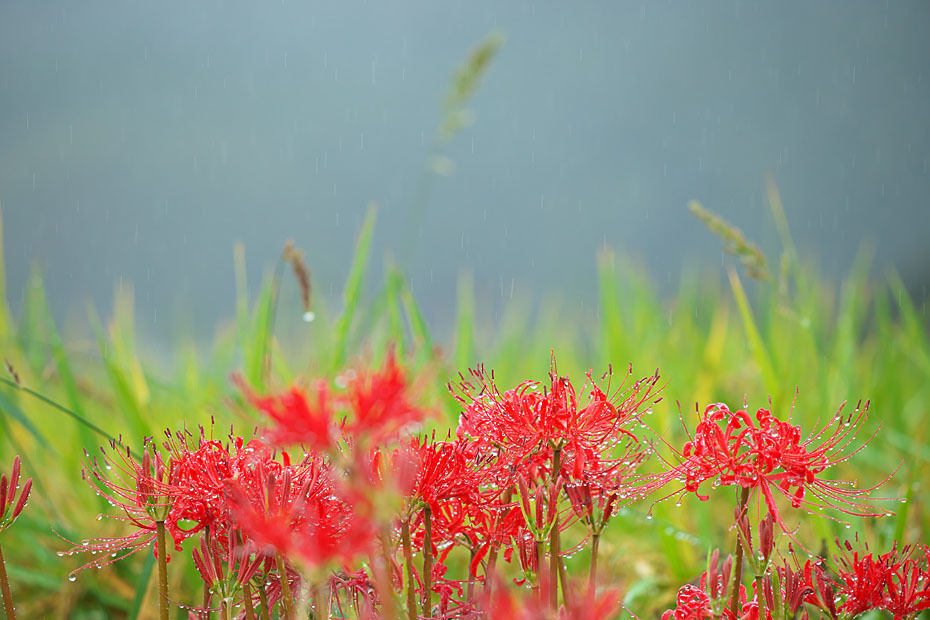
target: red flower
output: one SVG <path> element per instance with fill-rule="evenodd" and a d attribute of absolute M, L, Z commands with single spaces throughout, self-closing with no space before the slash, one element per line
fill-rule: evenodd
<path fill-rule="evenodd" d="M 699 485 L 710 480 L 714 486 L 737 486 L 758 491 L 776 521 L 784 530 L 789 531 L 775 502 L 775 492 L 788 499 L 793 507 L 805 506 L 812 511 L 830 507 L 854 516 L 886 516 L 887 511 L 876 508 L 865 502 L 881 498 L 870 498 L 869 494 L 882 483 L 863 489 L 854 489 L 852 483 L 825 479 L 822 475 L 826 470 L 846 460 L 865 446 L 846 453 L 866 419 L 867 407 L 856 411 L 855 418 L 838 413 L 833 419 L 836 428 L 828 434 L 829 426 L 819 429 L 803 440 L 800 427 L 774 417 L 768 410 L 759 409 L 753 419 L 745 410 L 732 412 L 725 404 L 717 403 L 706 408 L 691 440 L 685 444 L 679 456 L 681 463 L 653 479 L 662 481 L 685 480 L 685 491 L 693 492 L 703 501 L 709 497 L 699 494 Z"/>
<path fill-rule="evenodd" d="M 260 397 L 254 394 L 243 384 L 249 399 L 255 407 L 267 415 L 273 424 L 265 431 L 264 440 L 273 446 L 303 445 L 312 450 L 322 452 L 331 448 L 335 440 L 333 429 L 335 414 L 334 409 L 336 405 L 325 380 L 319 380 L 314 383 L 313 398 L 309 397 L 301 388 L 294 386 L 282 394 Z"/>
<path fill-rule="evenodd" d="M 589 373 L 581 391 L 588 394 L 587 402 L 579 403 L 575 388 L 567 377 L 559 376 L 553 357 L 547 389 L 534 381 L 525 381 L 515 388 L 501 393 L 495 383 L 493 373 L 488 374 L 482 365 L 470 372 L 477 385 L 463 379 L 456 389 L 450 384 L 449 389 L 464 408 L 460 418 L 457 432 L 459 437 L 469 437 L 501 448 L 507 461 L 513 464 L 535 456 L 548 462 L 550 449 L 562 449 L 563 470 L 570 464 L 573 475 L 580 477 L 590 462 L 603 458 L 621 436 L 636 438 L 625 426 L 638 417 L 640 407 L 646 403 L 657 380 L 657 375 L 636 382 L 625 392 L 620 388 L 610 394 L 609 378 L 613 372 L 608 371 L 606 392 L 598 387 Z"/>
<path fill-rule="evenodd" d="M 427 413 L 413 402 L 413 391 L 393 352 L 389 352 L 382 369 L 372 371 L 348 371 L 340 377 L 343 390 L 331 391 L 327 380 L 321 379 L 315 381 L 310 394 L 295 385 L 283 394 L 258 397 L 243 383 L 243 389 L 251 403 L 268 416 L 272 423 L 265 433 L 265 440 L 274 445 L 302 445 L 313 451 L 324 451 L 332 449 L 338 439 L 337 422 L 343 436 L 357 443 L 361 441 L 367 445 L 374 445 L 399 437 L 403 430 L 420 422 Z"/>
<path fill-rule="evenodd" d="M 60 555 L 88 552 L 101 555 L 96 559 L 79 568 L 76 572 L 92 566 L 99 567 L 116 562 L 145 548 L 154 541 L 156 534 L 156 521 L 168 522 L 168 515 L 178 491 L 170 464 L 166 464 L 151 438 L 147 438 L 144 443 L 143 456 L 140 464 L 127 446 L 116 440 L 110 442 L 109 455 L 105 447 L 100 448 L 102 456 L 91 458 L 86 454 L 88 461 L 81 474 L 109 504 L 119 508 L 123 514 L 118 516 L 102 515 L 97 519 L 104 517 L 128 523 L 134 528 L 126 536 L 86 539 Z M 174 535 L 172 528 L 167 527 L 170 534 Z"/>
<path fill-rule="evenodd" d="M 299 469 L 285 468 L 278 473 L 270 472 L 260 465 L 249 475 L 227 480 L 226 489 L 231 515 L 248 538 L 259 546 L 259 550 L 269 555 L 279 553 L 291 557 L 301 557 L 311 565 L 321 566 L 334 560 L 346 564 L 359 555 L 367 552 L 374 537 L 373 525 L 354 511 L 366 503 L 362 498 L 349 496 L 330 479 L 328 470 L 314 457 Z"/>

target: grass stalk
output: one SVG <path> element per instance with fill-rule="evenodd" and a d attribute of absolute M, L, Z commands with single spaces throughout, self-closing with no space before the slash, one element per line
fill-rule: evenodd
<path fill-rule="evenodd" d="M 423 614 L 432 618 L 432 588 L 431 577 L 433 561 L 432 552 L 432 529 L 431 510 L 428 504 L 424 509 L 424 527 L 425 531 L 424 536 L 423 555 L 424 553 L 423 568 L 424 594 L 423 601 Z"/>
<path fill-rule="evenodd" d="M 169 609 L 167 567 L 166 534 L 165 525 L 164 521 L 156 521 L 156 538 L 157 552 L 159 599 L 159 612 L 160 620 L 169 620 Z"/>
<path fill-rule="evenodd" d="M 730 603 L 730 608 L 735 618 L 738 617 L 739 605 L 739 590 L 741 583 L 743 556 L 743 551 L 742 540 L 737 529 L 736 543 L 734 555 L 734 573 Z M 738 508 L 738 514 L 741 515 L 746 510 L 750 489 L 747 487 L 743 487 L 740 494 Z"/>
<path fill-rule="evenodd" d="M 416 620 L 417 614 L 417 610 L 415 594 L 413 570 L 413 562 L 409 518 L 403 522 L 401 534 L 405 565 L 405 582 L 407 609 L 408 620 Z"/>
<path fill-rule="evenodd" d="M 276 562 L 281 590 L 282 596 L 282 601 L 283 613 L 285 620 L 294 620 L 294 602 L 287 574 L 285 562 L 282 555 L 279 552 L 276 556 Z"/>
<path fill-rule="evenodd" d="M 5 564 L 2 552 L 2 547 L 0 547 L 0 591 L 2 595 L 5 614 L 7 620 L 15 620 L 15 610 L 13 605 L 12 596 L 6 571 Z"/>

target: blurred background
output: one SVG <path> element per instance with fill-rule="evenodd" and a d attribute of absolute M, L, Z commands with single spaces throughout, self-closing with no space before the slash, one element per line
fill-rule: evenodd
<path fill-rule="evenodd" d="M 874 271 L 896 267 L 919 303 L 927 294 L 930 172 L 930 5 L 923 1 L 877 2 L 563 2 L 276 2 L 121 3 L 52 1 L 0 3 L 0 191 L 5 225 L 8 296 L 15 313 L 22 305 L 31 265 L 43 271 L 53 313 L 75 326 L 85 322 L 88 299 L 108 316 L 116 282 L 131 281 L 135 286 L 137 330 L 152 342 L 180 334 L 208 341 L 217 321 L 234 314 L 233 244 L 243 241 L 254 280 L 275 262 L 287 237 L 305 251 L 317 295 L 338 298 L 368 202 L 381 204 L 372 258 L 396 257 L 434 330 L 449 330 L 458 273 L 474 272 L 478 321 L 495 322 L 511 295 L 530 302 L 558 296 L 566 309 L 586 313 L 597 304 L 595 254 L 605 244 L 637 259 L 668 291 L 676 289 L 683 265 L 720 268 L 721 244 L 685 210 L 688 199 L 699 199 L 769 251 L 779 244 L 765 198 L 765 174 L 775 175 L 800 254 L 814 256 L 827 274 L 845 274 L 863 243 L 875 249 Z M 454 137 L 446 154 L 455 166 L 433 181 L 425 209 L 416 205 L 451 75 L 473 46 L 493 30 L 507 37 L 470 105 L 475 123 Z"/>

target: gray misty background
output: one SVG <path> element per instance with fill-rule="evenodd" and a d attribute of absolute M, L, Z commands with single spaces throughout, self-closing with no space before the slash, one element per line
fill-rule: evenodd
<path fill-rule="evenodd" d="M 401 254 L 412 225 L 420 232 L 405 269 L 433 324 L 449 324 L 457 274 L 466 268 L 476 275 L 479 319 L 493 321 L 512 293 L 533 300 L 557 294 L 568 311 L 595 305 L 595 256 L 604 243 L 647 264 L 660 286 L 674 287 L 684 265 L 720 268 L 721 244 L 686 212 L 686 201 L 695 198 L 741 228 L 773 255 L 778 246 L 764 195 L 764 175 L 775 174 L 798 247 L 831 274 L 844 274 L 863 241 L 874 245 L 876 273 L 895 265 L 920 297 L 928 280 L 930 217 L 930 4 L 924 0 L 884 2 L 449 1 L 229 2 L 1 1 L 0 6 L 0 182 L 10 300 L 19 309 L 32 264 L 44 271 L 52 304 L 60 318 L 84 317 L 87 299 L 108 314 L 114 286 L 122 277 L 135 283 L 138 329 L 154 338 L 185 332 L 208 339 L 217 320 L 234 314 L 233 243 L 244 241 L 252 283 L 275 262 L 287 237 L 304 249 L 317 292 L 337 300 L 367 202 L 380 203 L 372 265 L 377 276 L 386 253 Z M 456 137 L 448 154 L 457 164 L 452 176 L 437 179 L 426 216 L 412 222 L 411 204 L 451 75 L 473 46 L 496 28 L 508 37 L 471 105 L 477 122 Z"/>

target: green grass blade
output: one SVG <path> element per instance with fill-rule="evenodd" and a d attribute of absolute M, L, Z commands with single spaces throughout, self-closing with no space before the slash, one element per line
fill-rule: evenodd
<path fill-rule="evenodd" d="M 361 293 L 365 277 L 377 213 L 377 207 L 372 203 L 366 213 L 356 244 L 354 256 L 344 291 L 344 310 L 337 320 L 334 329 L 335 343 L 331 368 L 335 371 L 342 367 L 347 359 L 349 338 L 354 316 L 359 308 Z"/>
<path fill-rule="evenodd" d="M 18 422 L 33 438 L 38 445 L 46 451 L 54 453 L 50 443 L 17 404 L 2 391 L 0 391 L 0 412 Z"/>
<path fill-rule="evenodd" d="M 470 272 L 464 271 L 460 274 L 458 281 L 457 308 L 457 324 L 455 339 L 456 343 L 455 358 L 456 368 L 462 370 L 470 367 L 474 361 L 474 285 L 473 278 Z"/>
<path fill-rule="evenodd" d="M 728 270 L 728 274 L 732 290 L 743 324 L 745 334 L 748 342 L 750 353 L 760 371 L 766 389 L 773 399 L 777 399 L 781 389 L 770 358 L 756 324 L 751 307 L 738 275 L 731 266 Z"/>
<path fill-rule="evenodd" d="M 155 553 L 145 553 L 145 558 L 139 575 L 137 581 L 135 594 L 128 612 L 127 620 L 137 620 L 141 611 L 142 606 L 149 584 L 153 567 L 155 563 Z"/>

